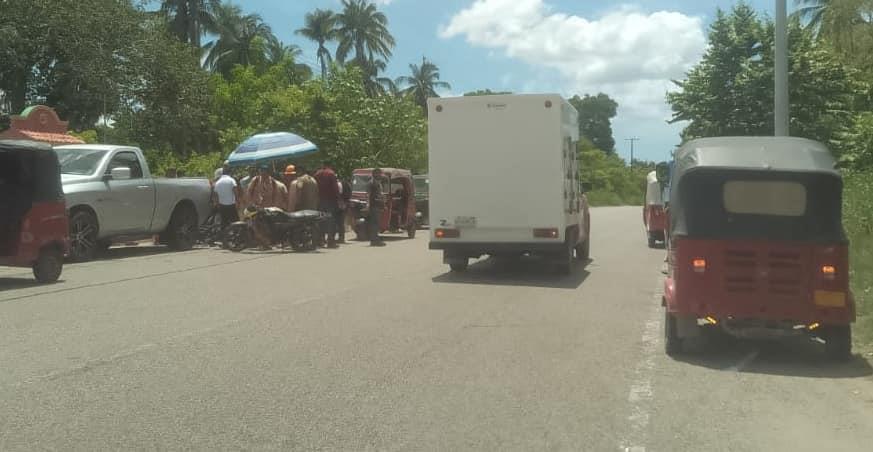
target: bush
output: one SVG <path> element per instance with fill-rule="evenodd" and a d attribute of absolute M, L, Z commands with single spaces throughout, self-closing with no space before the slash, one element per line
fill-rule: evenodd
<path fill-rule="evenodd" d="M 179 176 L 190 177 L 205 177 L 212 178 L 216 169 L 220 168 L 224 160 L 221 152 L 199 154 L 195 154 L 183 159 L 173 152 L 165 150 L 153 150 L 151 151 L 144 151 L 148 164 L 153 176 L 166 176 L 171 169 L 175 169 Z"/>
<path fill-rule="evenodd" d="M 856 328 L 856 342 L 870 346 L 873 341 L 873 170 L 865 171 L 847 171 L 844 178 L 844 223 L 850 242 L 850 256 L 851 260 L 850 277 L 851 284 L 857 305 L 858 321 Z"/>

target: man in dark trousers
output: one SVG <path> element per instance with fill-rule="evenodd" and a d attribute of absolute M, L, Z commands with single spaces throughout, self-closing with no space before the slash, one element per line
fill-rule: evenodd
<path fill-rule="evenodd" d="M 371 246 L 385 246 L 385 244 L 379 236 L 380 228 L 380 221 L 384 207 L 384 197 L 381 184 L 382 172 L 380 168 L 375 168 L 372 172 L 372 177 L 367 187 L 369 212 L 367 224 L 369 229 L 370 243 Z"/>
<path fill-rule="evenodd" d="M 325 162 L 322 167 L 315 175 L 318 186 L 319 204 L 319 210 L 328 215 L 328 220 L 322 223 L 323 227 L 321 234 L 327 236 L 327 244 L 328 248 L 336 248 L 336 223 L 335 219 L 339 208 L 339 188 L 336 174 L 331 167 L 329 163 Z"/>

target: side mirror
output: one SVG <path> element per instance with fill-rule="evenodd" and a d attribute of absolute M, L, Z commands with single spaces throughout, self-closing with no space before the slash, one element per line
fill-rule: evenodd
<path fill-rule="evenodd" d="M 591 191 L 592 189 L 592 184 L 589 182 L 583 182 L 579 185 L 581 185 L 581 192 L 583 193 L 587 193 Z"/>
<path fill-rule="evenodd" d="M 128 167 L 116 167 L 111 169 L 108 175 L 104 176 L 104 180 L 129 180 L 131 177 L 131 169 Z"/>

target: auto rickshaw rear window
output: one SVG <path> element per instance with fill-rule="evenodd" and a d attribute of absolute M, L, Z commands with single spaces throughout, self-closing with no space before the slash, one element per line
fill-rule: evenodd
<path fill-rule="evenodd" d="M 731 214 L 743 214 L 799 217 L 805 215 L 807 204 L 807 192 L 805 186 L 797 182 L 777 181 L 732 180 L 725 183 L 723 189 L 723 201 L 726 211 Z"/>

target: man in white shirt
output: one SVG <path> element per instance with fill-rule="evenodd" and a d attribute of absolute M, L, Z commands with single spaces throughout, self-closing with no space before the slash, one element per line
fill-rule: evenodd
<path fill-rule="evenodd" d="M 237 209 L 237 202 L 239 191 L 238 185 L 236 181 L 230 174 L 230 169 L 226 164 L 222 170 L 222 175 L 214 182 L 214 190 L 218 199 L 218 207 L 222 228 L 226 228 L 231 223 L 239 220 Z"/>

